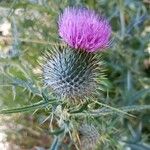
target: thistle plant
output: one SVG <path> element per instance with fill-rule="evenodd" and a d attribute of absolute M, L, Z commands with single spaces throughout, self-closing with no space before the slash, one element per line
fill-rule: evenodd
<path fill-rule="evenodd" d="M 111 33 L 113 29 L 109 18 L 96 11 L 85 7 L 71 6 L 64 9 L 60 14 L 56 13 L 57 17 L 57 26 L 58 42 L 52 44 L 51 41 L 45 42 L 49 33 L 50 27 L 47 31 L 44 27 L 43 35 L 45 35 L 43 43 L 40 41 L 33 40 L 31 45 L 36 47 L 35 51 L 43 49 L 44 44 L 46 44 L 46 49 L 40 56 L 38 52 L 39 62 L 36 68 L 32 68 L 25 60 L 21 61 L 24 54 L 21 53 L 21 49 L 28 40 L 21 38 L 19 42 L 19 55 L 15 56 L 14 60 L 8 60 L 13 62 L 8 67 L 6 59 L 6 64 L 2 64 L 0 68 L 3 77 L 1 83 L 6 83 L 6 86 L 10 85 L 14 95 L 14 100 L 16 97 L 16 91 L 17 87 L 25 89 L 24 91 L 30 95 L 28 99 L 32 99 L 31 105 L 9 109 L 1 109 L 0 114 L 7 114 L 25 112 L 34 112 L 34 115 L 44 113 L 46 117 L 42 121 L 42 125 L 48 122 L 49 126 L 45 133 L 47 133 L 54 137 L 53 142 L 48 145 L 50 150 L 59 150 L 63 149 L 80 150 L 110 149 L 123 150 L 125 146 L 130 144 L 133 148 L 132 140 L 127 137 L 128 132 L 122 128 L 127 126 L 134 136 L 134 129 L 130 125 L 130 121 L 137 123 L 139 118 L 133 113 L 140 111 L 150 109 L 150 105 L 131 105 L 132 101 L 136 101 L 136 97 L 144 97 L 149 91 L 149 89 L 143 89 L 139 92 L 135 92 L 135 95 L 129 95 L 131 88 L 130 84 L 132 79 L 130 67 L 127 67 L 128 70 L 127 77 L 127 91 L 119 89 L 118 83 L 122 83 L 126 82 L 125 80 L 121 81 L 121 77 L 125 75 L 125 71 L 121 74 L 118 70 L 123 68 L 121 63 L 130 63 L 126 60 L 122 59 L 126 52 L 119 51 L 121 46 L 120 47 L 110 48 L 112 37 L 117 35 Z M 123 11 L 120 11 L 121 28 L 121 32 L 115 33 L 121 35 L 121 41 L 125 36 L 125 27 L 123 15 Z M 103 57 L 104 53 L 110 57 L 107 64 L 105 65 Z M 48 1 L 44 1 L 44 8 L 46 8 L 47 13 L 52 13 L 47 6 Z M 115 84 L 116 88 L 113 87 L 109 92 L 110 81 Z M 108 66 L 113 68 L 110 72 L 106 72 Z M 29 57 L 31 62 L 33 55 L 29 54 L 26 59 Z M 32 75 L 33 71 L 37 72 L 33 75 L 38 75 L 37 79 Z M 42 3 L 35 8 L 40 9 Z M 129 105 L 125 103 L 127 99 L 130 102 Z M 39 24 L 40 18 L 42 15 L 36 20 Z M 32 35 L 41 36 L 41 29 L 39 34 Z M 137 134 L 135 139 L 141 139 Z M 113 81 L 114 76 L 119 79 Z M 38 43 L 42 45 L 41 47 L 37 47 Z M 142 87 L 144 81 L 140 80 Z M 123 3 L 119 3 L 121 9 Z M 139 126 L 138 132 L 139 134 L 141 129 Z M 19 38 L 20 32 L 17 37 L 15 41 Z M 117 7 L 117 14 L 117 18 L 119 12 Z M 17 70 L 13 70 L 17 65 Z M 28 4 L 23 3 L 24 7 Z M 14 75 L 17 71 L 18 76 Z M 49 22 L 49 19 L 46 23 L 46 26 Z M 46 10 L 42 8 L 40 11 Z M 107 77 L 111 78 L 108 81 Z M 46 18 L 50 16 L 47 14 Z M 40 28 L 33 28 L 35 30 Z M 33 43 L 38 42 L 34 45 Z M 32 4 L 30 4 L 31 9 Z M 21 98 L 19 94 L 19 99 Z"/>
<path fill-rule="evenodd" d="M 107 47 L 110 39 L 111 32 L 111 28 L 107 20 L 97 14 L 93 11 L 85 8 L 78 8 L 72 7 L 74 8 L 66 8 L 59 18 L 58 25 L 59 35 L 61 36 L 62 40 L 66 42 L 69 46 L 63 46 L 65 47 L 60 46 L 56 47 L 51 54 L 47 54 L 45 58 L 45 64 L 42 66 L 43 70 L 44 83 L 49 87 L 50 87 L 56 92 L 57 96 L 72 99 L 76 99 L 81 100 L 85 97 L 91 95 L 93 91 L 95 91 L 97 87 L 96 87 L 98 83 L 97 78 L 101 75 L 100 73 L 102 69 L 100 61 L 96 58 L 96 54 L 92 53 L 98 50 L 100 50 Z"/>
<path fill-rule="evenodd" d="M 96 91 L 100 84 L 99 82 L 101 82 L 100 77 L 104 76 L 102 72 L 103 70 L 101 60 L 99 60 L 97 52 L 103 50 L 109 46 L 110 39 L 111 33 L 111 28 L 108 21 L 102 16 L 93 11 L 86 8 L 74 7 L 67 7 L 64 11 L 59 17 L 58 24 L 58 28 L 59 34 L 62 39 L 67 45 L 63 46 L 59 45 L 45 55 L 43 64 L 41 64 L 43 75 L 45 85 L 53 90 L 57 98 L 61 100 L 68 99 L 68 103 L 75 101 L 77 105 L 79 103 L 85 99 L 92 97 L 94 97 L 94 92 Z M 85 135 L 81 145 L 82 149 L 87 149 L 87 143 L 90 142 L 89 147 L 92 150 L 96 142 L 98 133 L 91 133 L 97 130 L 92 126 L 86 126 L 81 129 L 81 132 Z"/>

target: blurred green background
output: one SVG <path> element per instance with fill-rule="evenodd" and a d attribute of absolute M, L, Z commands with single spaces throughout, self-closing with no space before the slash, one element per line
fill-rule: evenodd
<path fill-rule="evenodd" d="M 109 20 L 113 30 L 112 37 L 112 41 L 109 49 L 103 53 L 103 58 L 106 64 L 107 69 L 106 73 L 108 85 L 107 89 L 104 89 L 104 97 L 102 101 L 112 106 L 117 107 L 136 105 L 146 105 L 150 104 L 150 0 L 0 0 L 0 109 L 13 108 L 29 105 L 39 101 L 40 97 L 38 93 L 42 86 L 42 81 L 40 78 L 40 71 L 38 62 L 41 58 L 44 52 L 51 48 L 60 41 L 57 29 L 57 20 L 60 13 L 66 6 L 84 6 L 95 10 L 105 15 Z M 43 150 L 49 148 L 51 137 L 48 132 L 49 122 L 41 123 L 47 118 L 48 112 L 44 110 L 42 110 L 37 113 L 31 113 L 7 115 L 0 115 L 0 131 L 5 140 L 6 141 L 1 140 L 1 133 L 0 136 L 0 142 L 5 144 L 5 146 L 0 147 L 3 150 Z M 107 142 L 110 144 L 105 149 L 111 150 L 120 149 L 125 149 L 129 147 L 133 150 L 146 150 L 150 149 L 150 111 L 146 110 L 134 114 L 139 118 L 136 120 L 126 120 L 119 118 L 122 124 L 117 129 L 121 131 L 122 137 L 125 146 L 116 145 L 115 141 Z M 111 128 L 109 136 L 113 135 Z M 110 121 L 113 117 L 107 119 Z"/>

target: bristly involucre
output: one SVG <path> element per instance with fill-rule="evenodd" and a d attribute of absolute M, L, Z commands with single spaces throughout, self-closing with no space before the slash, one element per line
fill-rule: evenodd
<path fill-rule="evenodd" d="M 98 60 L 97 60 L 95 55 L 91 53 L 87 53 L 83 51 L 75 50 L 74 49 L 67 46 L 58 46 L 57 48 L 56 46 L 54 52 L 50 53 L 51 54 L 47 53 L 44 58 L 44 63 L 42 66 L 44 83 L 53 90 L 58 97 L 70 99 L 74 100 L 79 99 L 81 100 L 85 98 L 83 97 L 89 96 L 92 92 L 96 90 L 97 84 L 97 78 L 100 74 L 100 65 Z"/>
<path fill-rule="evenodd" d="M 88 52 L 93 52 L 97 51 L 102 50 L 108 47 L 110 42 L 111 31 L 111 27 L 109 23 L 106 19 L 106 18 L 96 13 L 95 11 L 87 9 L 88 8 L 74 7 L 69 7 L 64 10 L 64 11 L 60 16 L 58 21 L 59 33 L 59 34 L 64 41 L 69 45 L 74 48 L 78 49 L 79 48 Z"/>
<path fill-rule="evenodd" d="M 79 128 L 80 135 L 81 137 L 80 136 L 81 144 L 81 148 L 84 150 L 94 150 L 96 148 L 96 144 L 98 144 L 99 139 L 100 135 L 98 131 L 94 125 L 84 124 Z"/>

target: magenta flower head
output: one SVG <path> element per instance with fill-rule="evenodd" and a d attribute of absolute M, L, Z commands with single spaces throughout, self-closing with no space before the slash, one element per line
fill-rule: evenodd
<path fill-rule="evenodd" d="M 108 21 L 102 16 L 96 13 L 95 11 L 87 9 L 88 8 L 74 7 L 69 7 L 64 10 L 64 11 L 60 16 L 58 21 L 59 33 L 59 34 L 64 41 L 69 45 L 74 48 L 79 49 L 81 49 L 87 52 L 93 52 L 101 50 L 103 50 L 109 46 L 111 33 L 111 27 Z"/>

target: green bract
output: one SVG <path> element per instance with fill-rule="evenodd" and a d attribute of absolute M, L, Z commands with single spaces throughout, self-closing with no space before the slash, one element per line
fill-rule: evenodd
<path fill-rule="evenodd" d="M 54 91 L 58 97 L 71 99 L 75 100 L 80 99 L 84 99 L 85 96 L 89 96 L 92 92 L 96 90 L 97 84 L 97 79 L 99 75 L 100 77 L 100 63 L 95 54 L 84 52 L 80 50 L 73 49 L 67 46 L 58 46 L 54 48 L 54 51 L 45 55 L 44 60 L 45 60 L 42 66 L 44 83 Z"/>

